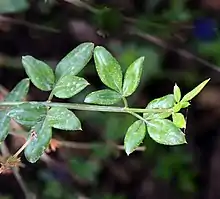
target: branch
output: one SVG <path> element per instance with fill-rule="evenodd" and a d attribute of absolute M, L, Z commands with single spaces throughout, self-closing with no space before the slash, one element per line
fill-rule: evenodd
<path fill-rule="evenodd" d="M 172 112 L 172 109 L 156 109 L 138 108 L 132 108 L 122 107 L 110 106 L 92 105 L 83 104 L 69 103 L 48 102 L 35 101 L 30 101 L 27 103 L 32 103 L 42 105 L 49 107 L 64 107 L 70 109 L 84 111 L 88 111 L 107 112 L 126 113 L 131 113 L 129 112 L 138 113 L 155 113 Z M 5 108 L 9 107 L 14 106 L 20 105 L 28 102 L 0 102 L 0 107 Z"/>

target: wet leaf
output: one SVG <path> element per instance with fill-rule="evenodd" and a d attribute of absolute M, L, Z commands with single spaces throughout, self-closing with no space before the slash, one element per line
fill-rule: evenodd
<path fill-rule="evenodd" d="M 168 94 L 170 95 L 167 95 L 163 97 L 152 100 L 147 106 L 146 108 L 149 109 L 169 109 L 173 107 L 174 105 L 174 96 L 172 94 Z M 171 112 L 169 112 L 163 111 L 165 112 L 157 113 L 145 113 L 143 114 L 144 118 L 148 120 L 151 119 L 162 118 L 166 118 L 170 116 L 171 114 Z"/>
<path fill-rule="evenodd" d="M 55 71 L 56 76 L 56 80 L 58 80 L 63 76 L 67 75 L 68 74 L 77 75 L 87 64 L 90 60 L 91 59 L 94 47 L 94 44 L 89 42 L 87 42 L 79 45 L 66 55 L 58 64 Z"/>
<path fill-rule="evenodd" d="M 50 126 L 48 124 L 46 120 L 45 120 L 38 123 L 32 128 L 32 132 L 33 132 L 36 134 L 32 139 L 28 146 L 26 147 L 24 151 L 25 155 L 26 158 L 29 162 L 34 163 L 38 160 L 47 148 L 52 137 L 52 130 Z M 32 135 L 30 135 L 29 139 L 31 139 Z"/>
<path fill-rule="evenodd" d="M 125 150 L 127 154 L 128 155 L 134 151 L 140 144 L 143 140 L 145 136 L 146 132 L 146 130 L 145 123 L 143 121 L 139 120 L 135 122 L 129 127 L 125 136 L 124 142 Z"/>
<path fill-rule="evenodd" d="M 152 139 L 161 144 L 168 145 L 178 145 L 186 143 L 185 136 L 185 134 L 169 120 L 167 119 L 156 119 L 149 121 L 147 124 L 147 129 L 149 134 Z"/>
<path fill-rule="evenodd" d="M 94 51 L 94 57 L 96 68 L 96 69 L 101 80 L 105 85 L 119 92 L 121 92 L 122 88 L 122 73 L 121 68 L 119 64 L 115 58 L 103 47 L 99 46 L 97 46 Z"/>
<path fill-rule="evenodd" d="M 52 90 L 53 87 L 55 82 L 55 77 L 52 69 L 45 63 L 39 60 L 38 60 L 31 56 L 23 56 L 22 59 L 22 63 L 28 76 L 31 80 L 34 85 L 38 88 L 44 91 L 48 91 Z"/>
<path fill-rule="evenodd" d="M 59 129 L 66 130 L 81 130 L 81 124 L 79 120 L 72 111 L 68 110 L 67 108 L 57 107 L 52 107 L 48 112 L 47 116 L 48 124 L 52 127 Z"/>
<path fill-rule="evenodd" d="M 138 86 L 140 81 L 143 68 L 144 57 L 140 57 L 140 58 L 133 62 L 128 68 L 125 74 L 125 76 L 123 86 L 123 95 L 126 97 L 132 94 L 136 90 Z"/>
<path fill-rule="evenodd" d="M 6 114 L 20 124 L 28 127 L 32 127 L 33 126 L 38 122 L 42 120 L 46 117 L 47 111 L 47 110 L 46 106 L 35 103 L 29 102 L 31 103 L 23 103 L 23 104 L 12 107 L 8 113 Z"/>
<path fill-rule="evenodd" d="M 101 90 L 93 92 L 86 96 L 85 100 L 83 101 L 86 103 L 98 104 L 103 105 L 109 105 L 114 104 L 120 101 L 122 98 L 121 94 L 118 93 L 118 92 L 108 89 L 104 89 L 102 90 Z"/>
<path fill-rule="evenodd" d="M 184 96 L 181 101 L 181 102 L 185 102 L 189 101 L 195 97 L 197 95 L 198 95 L 208 82 L 209 82 L 210 78 L 206 80 L 201 83 L 191 91 Z"/>
<path fill-rule="evenodd" d="M 83 78 L 79 77 L 69 74 L 65 76 L 64 76 L 61 78 L 60 78 L 52 92 L 53 92 L 54 95 L 59 98 L 69 98 L 75 95 L 81 91 L 87 86 L 90 84 Z"/>

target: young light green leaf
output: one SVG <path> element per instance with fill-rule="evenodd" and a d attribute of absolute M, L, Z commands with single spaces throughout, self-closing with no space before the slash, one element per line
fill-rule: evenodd
<path fill-rule="evenodd" d="M 173 92 L 174 94 L 174 98 L 176 102 L 179 102 L 181 98 L 181 93 L 180 89 L 176 83 L 174 86 Z"/>
<path fill-rule="evenodd" d="M 127 97 L 128 96 L 132 94 L 137 88 L 139 84 L 140 81 L 143 68 L 144 57 L 140 57 L 140 58 L 133 62 L 128 68 L 125 74 L 124 82 L 123 83 L 123 96 Z"/>
<path fill-rule="evenodd" d="M 63 76 L 68 74 L 77 75 L 87 64 L 90 60 L 91 59 L 94 47 L 94 44 L 89 42 L 87 42 L 79 45 L 66 55 L 58 64 L 55 71 L 56 79 L 57 80 L 58 80 Z"/>
<path fill-rule="evenodd" d="M 119 92 L 121 92 L 122 88 L 122 73 L 121 68 L 119 64 L 115 58 L 103 47 L 99 46 L 96 46 L 94 52 L 94 58 L 97 72 L 102 82 L 107 86 Z"/>
<path fill-rule="evenodd" d="M 168 94 L 170 95 L 163 96 L 163 97 L 152 100 L 147 106 L 146 108 L 149 109 L 169 109 L 173 107 L 174 105 L 174 98 L 173 94 Z M 170 116 L 171 115 L 171 111 L 167 112 L 169 111 L 164 110 L 164 112 L 158 113 L 145 113 L 143 114 L 144 118 L 148 120 L 152 119 L 161 118 L 166 118 Z"/>
<path fill-rule="evenodd" d="M 16 102 L 14 101 L 19 101 L 23 100 L 26 96 L 28 92 L 30 83 L 30 81 L 27 77 L 26 79 L 21 80 L 13 89 L 5 98 L 5 101 Z"/>
<path fill-rule="evenodd" d="M 173 113 L 172 115 L 173 123 L 179 128 L 186 128 L 186 122 L 183 114 L 181 113 Z"/>
<path fill-rule="evenodd" d="M 168 145 L 178 145 L 186 143 L 185 136 L 185 134 L 169 120 L 167 119 L 155 119 L 148 122 L 147 125 L 148 132 L 151 138 L 157 142 L 161 144 Z"/>
<path fill-rule="evenodd" d="M 143 121 L 139 120 L 135 122 L 129 127 L 125 136 L 124 142 L 125 150 L 127 154 L 128 155 L 134 151 L 140 144 L 143 140 L 145 136 L 146 132 L 146 130 L 145 123 Z"/>
<path fill-rule="evenodd" d="M 190 104 L 189 102 L 180 102 L 181 106 L 181 108 L 186 108 L 191 105 Z"/>
<path fill-rule="evenodd" d="M 7 116 L 7 112 L 5 111 L 0 111 L 0 142 L 4 141 L 6 138 L 8 134 L 10 122 L 10 117 Z"/>
<path fill-rule="evenodd" d="M 210 78 L 206 80 L 201 83 L 191 91 L 184 96 L 181 101 L 182 102 L 187 102 L 194 98 L 195 96 L 199 94 L 201 90 L 205 87 L 205 85 L 209 82 Z"/>
<path fill-rule="evenodd" d="M 182 107 L 181 103 L 176 103 L 178 104 L 174 104 L 173 109 L 173 110 L 175 113 L 180 111 Z"/>
<path fill-rule="evenodd" d="M 20 124 L 28 127 L 32 127 L 33 126 L 38 122 L 42 120 L 46 117 L 47 111 L 47 110 L 46 106 L 37 104 L 38 103 L 33 103 L 29 102 L 31 103 L 24 103 L 20 105 L 12 107 L 7 114 L 10 117 Z"/>
<path fill-rule="evenodd" d="M 52 69 L 45 63 L 39 60 L 38 60 L 31 56 L 23 56 L 22 59 L 22 63 L 28 76 L 31 80 L 34 85 L 38 88 L 44 91 L 48 91 L 52 90 L 53 87 L 55 82 L 55 77 Z"/>
<path fill-rule="evenodd" d="M 67 75 L 60 78 L 55 86 L 55 87 L 52 92 L 53 92 L 54 95 L 59 98 L 69 98 L 75 95 L 84 89 L 89 83 L 83 78 L 75 76 L 71 74 L 67 74 Z"/>
<path fill-rule="evenodd" d="M 36 134 L 33 138 L 31 134 L 29 138 L 31 140 L 29 144 L 25 149 L 24 151 L 25 155 L 26 158 L 29 162 L 34 163 L 38 160 L 47 148 L 52 137 L 52 130 L 50 126 L 48 124 L 46 120 L 45 120 L 38 123 L 32 128 L 32 132 L 33 132 Z"/>
<path fill-rule="evenodd" d="M 67 108 L 59 107 L 52 107 L 48 112 L 46 117 L 49 125 L 52 127 L 59 129 L 66 130 L 81 130 L 81 124 L 79 120 L 72 111 L 68 110 Z"/>
<path fill-rule="evenodd" d="M 122 95 L 115 91 L 108 89 L 105 89 L 101 90 L 93 92 L 86 96 L 85 100 L 83 101 L 86 103 L 96 104 L 105 105 L 109 105 L 114 104 L 118 102 L 122 99 Z"/>

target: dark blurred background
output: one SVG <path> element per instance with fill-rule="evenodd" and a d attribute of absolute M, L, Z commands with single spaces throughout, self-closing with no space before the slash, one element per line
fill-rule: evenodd
<path fill-rule="evenodd" d="M 129 100 L 130 106 L 139 107 L 145 107 L 152 99 L 171 93 L 176 81 L 185 94 L 206 78 L 210 77 L 211 81 L 194 101 L 186 113 L 187 121 L 186 135 L 188 144 L 172 147 L 157 144 L 147 136 L 143 144 L 147 149 L 143 152 L 138 151 L 133 153 L 128 157 L 123 150 L 115 150 L 111 144 L 123 144 L 123 138 L 127 129 L 134 119 L 130 115 L 79 111 L 75 112 L 82 122 L 83 131 L 77 132 L 65 132 L 54 130 L 53 138 L 71 142 L 71 146 L 61 147 L 45 155 L 35 164 L 30 164 L 22 156 L 22 161 L 26 166 L 19 171 L 20 177 L 15 177 L 13 173 L 0 176 L 0 199 L 38 198 L 43 199 L 184 199 L 220 199 L 220 48 L 220 37 L 219 24 L 220 0 L 66 0 L 0 0 L 0 73 L 1 95 L 3 99 L 3 91 L 11 90 L 21 79 L 26 77 L 21 64 L 21 56 L 28 54 L 44 61 L 54 68 L 60 59 L 79 44 L 88 40 L 98 45 L 103 45 L 117 57 L 124 71 L 138 57 L 145 56 L 145 62 L 143 76 L 138 90 Z M 87 93 L 103 87 L 91 62 L 80 75 L 86 78 L 91 84 L 85 91 L 73 97 L 67 102 L 82 102 Z M 13 136 L 9 136 L 6 141 L 9 152 L 14 153 L 21 145 L 23 140 Z M 32 84 L 28 100 L 46 100 L 49 93 L 38 91 Z"/>

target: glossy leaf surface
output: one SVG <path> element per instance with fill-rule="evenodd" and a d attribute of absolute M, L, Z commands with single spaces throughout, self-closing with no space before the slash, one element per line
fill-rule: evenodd
<path fill-rule="evenodd" d="M 53 86 L 54 86 L 55 78 L 53 71 L 47 64 L 31 56 L 23 56 L 22 59 L 22 63 L 28 76 L 31 80 L 34 85 L 41 90 L 45 91 L 49 91 L 52 90 Z"/>
<path fill-rule="evenodd" d="M 71 111 L 66 108 L 57 107 L 53 107 L 48 111 L 47 118 L 48 124 L 52 127 L 59 129 L 66 130 L 81 130 L 81 124 L 79 120 L 72 111 Z"/>
<path fill-rule="evenodd" d="M 115 58 L 103 47 L 99 46 L 97 46 L 94 51 L 94 57 L 96 68 L 96 69 L 101 80 L 105 85 L 119 92 L 121 92 L 122 88 L 122 73 L 121 68 L 119 64 Z"/>
<path fill-rule="evenodd" d="M 6 114 L 20 124 L 26 126 L 30 127 L 35 125 L 38 122 L 44 119 L 47 113 L 47 109 L 46 106 L 40 105 L 36 103 L 23 103 L 23 104 L 16 106 L 12 107 L 8 113 Z"/>
<path fill-rule="evenodd" d="M 152 100 L 147 106 L 146 108 L 151 109 L 168 109 L 173 107 L 174 105 L 174 96 L 172 94 L 168 94 L 170 95 L 167 95 L 163 97 Z M 171 112 L 163 111 L 165 112 L 157 113 L 145 113 L 143 114 L 144 118 L 148 120 L 151 119 L 162 118 L 166 118 L 170 116 L 171 114 Z"/>
<path fill-rule="evenodd" d="M 128 96 L 132 94 L 136 90 L 138 86 L 140 81 L 143 68 L 144 57 L 140 57 L 140 58 L 133 62 L 128 68 L 125 74 L 125 76 L 123 84 L 123 96 L 127 97 Z"/>
<path fill-rule="evenodd" d="M 122 98 L 121 94 L 118 93 L 118 92 L 108 89 L 105 89 L 101 90 L 93 92 L 86 96 L 85 100 L 84 101 L 84 102 L 93 104 L 108 105 L 114 104 L 120 101 Z"/>
<path fill-rule="evenodd" d="M 181 113 L 173 113 L 172 115 L 173 123 L 179 128 L 186 128 L 186 122 L 183 114 Z"/>
<path fill-rule="evenodd" d="M 38 123 L 33 127 L 32 131 L 34 131 L 36 135 L 37 136 L 34 136 L 28 146 L 24 149 L 25 156 L 29 162 L 34 163 L 38 160 L 47 148 L 51 139 L 52 135 L 52 130 L 51 128 L 45 120 Z M 30 140 L 31 138 L 31 134 L 29 138 Z"/>
<path fill-rule="evenodd" d="M 161 144 L 168 145 L 178 145 L 186 143 L 185 136 L 185 134 L 169 120 L 167 119 L 156 119 L 149 121 L 147 125 L 147 129 L 149 134 L 152 139 Z"/>
<path fill-rule="evenodd" d="M 66 55 L 58 64 L 55 71 L 56 76 L 56 80 L 58 80 L 63 76 L 67 75 L 68 74 L 77 75 L 87 64 L 90 60 L 91 59 L 94 47 L 94 44 L 89 42 L 87 42 L 79 45 Z"/>
<path fill-rule="evenodd" d="M 134 151 L 140 144 L 143 140 L 145 136 L 146 132 L 146 127 L 144 122 L 140 120 L 139 120 L 135 122 L 129 127 L 125 136 L 124 142 L 125 150 L 127 154 L 128 155 Z"/>
<path fill-rule="evenodd" d="M 59 98 L 69 98 L 75 95 L 81 91 L 87 86 L 90 84 L 83 78 L 79 77 L 69 74 L 67 75 L 62 77 L 57 83 L 55 87 L 52 92 L 53 92 L 54 95 Z"/>
<path fill-rule="evenodd" d="M 174 98 L 176 102 L 179 102 L 181 98 L 181 93 L 180 89 L 176 83 L 173 90 L 174 96 Z"/>

